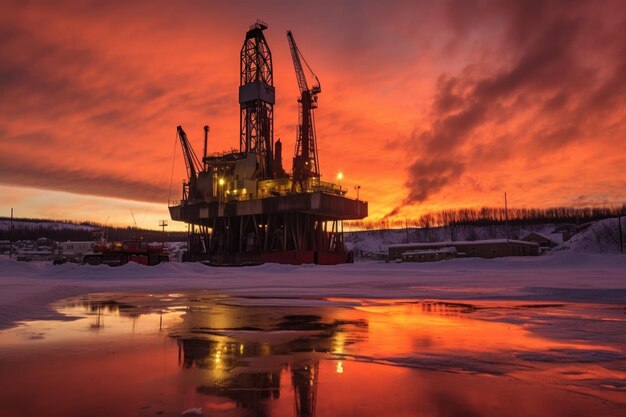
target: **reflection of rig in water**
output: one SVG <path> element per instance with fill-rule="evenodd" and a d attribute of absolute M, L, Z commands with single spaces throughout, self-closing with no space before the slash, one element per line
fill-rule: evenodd
<path fill-rule="evenodd" d="M 210 369 L 211 383 L 198 387 L 197 391 L 205 394 L 226 397 L 234 401 L 238 407 L 253 410 L 255 415 L 264 416 L 269 415 L 267 400 L 279 398 L 281 373 L 285 371 L 289 371 L 294 394 L 294 408 L 296 417 L 313 417 L 315 413 L 320 355 L 342 352 L 347 339 L 344 334 L 346 326 L 353 326 L 358 333 L 367 329 L 367 323 L 362 321 L 350 322 L 346 321 L 322 322 L 320 316 L 283 316 L 283 321 L 277 325 L 280 330 L 306 330 L 308 335 L 285 341 L 272 343 L 264 342 L 238 342 L 222 336 L 214 336 L 210 339 L 203 339 L 196 337 L 178 337 L 179 365 L 184 368 Z M 284 361 L 288 355 L 292 358 L 287 367 Z M 185 317 L 193 323 L 201 320 Z M 203 332 L 192 328 L 191 333 Z M 317 330 L 316 334 L 308 333 Z"/>
<path fill-rule="evenodd" d="M 337 372 L 342 373 L 346 346 L 367 338 L 368 322 L 363 319 L 346 319 L 339 309 L 327 307 L 317 307 L 313 310 L 321 315 L 307 314 L 289 314 L 295 311 L 302 312 L 301 308 L 275 306 L 270 308 L 237 305 L 232 298 L 209 296 L 191 299 L 185 307 L 181 322 L 170 328 L 170 336 L 177 339 L 179 366 L 184 369 L 194 368 L 206 370 L 207 381 L 197 388 L 198 393 L 227 398 L 233 401 L 237 407 L 250 411 L 251 415 L 262 416 L 270 415 L 269 401 L 280 398 L 281 378 L 286 374 L 290 376 L 294 399 L 294 412 L 297 417 L 313 417 L 315 412 L 320 359 L 330 358 L 337 360 Z M 149 306 L 132 297 L 126 297 L 120 302 L 105 297 L 97 298 L 68 302 L 64 307 L 81 309 L 95 316 L 95 322 L 90 328 L 100 328 L 104 326 L 103 318 L 107 315 L 119 315 L 134 321 L 143 314 L 161 314 L 160 329 L 162 324 L 163 306 Z"/>
<path fill-rule="evenodd" d="M 289 31 L 287 35 L 299 88 L 299 119 L 296 131 L 296 145 L 291 174 L 284 170 L 282 160 L 282 146 L 280 140 L 274 142 L 274 114 L 275 93 L 271 52 L 263 34 L 268 25 L 259 21 L 248 30 L 241 52 L 239 97 L 240 109 L 239 151 L 215 155 L 207 155 L 209 126 L 204 128 L 204 153 L 201 159 L 197 157 L 182 127 L 177 128 L 187 171 L 187 180 L 184 184 L 182 199 L 169 207 L 172 219 L 189 223 L 189 244 L 183 260 L 204 260 L 216 264 L 242 264 L 263 262 L 336 264 L 352 261 L 352 254 L 344 251 L 343 232 L 343 220 L 361 219 L 367 216 L 368 208 L 367 202 L 346 197 L 346 189 L 341 186 L 342 173 L 338 175 L 339 184 L 321 181 L 314 118 L 314 112 L 318 104 L 317 95 L 322 91 L 316 75 L 314 85 L 309 86 L 304 69 L 309 68 Z"/>
<path fill-rule="evenodd" d="M 254 410 L 257 415 L 268 415 L 267 400 L 280 398 L 280 381 L 283 368 L 281 364 L 268 365 L 266 369 L 246 372 L 234 369 L 246 366 L 247 360 L 253 360 L 276 354 L 269 345 L 256 343 L 248 344 L 243 344 L 232 342 L 227 343 L 198 339 L 179 339 L 179 362 L 182 367 L 189 368 L 194 366 L 200 369 L 210 369 L 214 375 L 213 383 L 196 388 L 198 392 L 209 395 L 215 395 L 228 398 L 235 402 L 237 407 Z M 312 357 L 292 362 L 289 367 L 294 394 L 296 417 L 311 417 L 315 415 L 315 406 L 319 365 L 319 359 Z"/>
<path fill-rule="evenodd" d="M 470 304 L 463 303 L 443 302 L 438 302 L 420 302 L 422 312 L 430 314 L 435 314 L 441 316 L 461 316 L 459 315 L 470 313 L 475 311 L 476 307 Z"/>

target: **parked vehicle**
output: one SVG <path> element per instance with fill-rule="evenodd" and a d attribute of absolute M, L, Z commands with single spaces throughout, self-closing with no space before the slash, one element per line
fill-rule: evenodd
<path fill-rule="evenodd" d="M 169 254 L 168 250 L 163 244 L 153 243 L 149 244 L 140 239 L 125 240 L 127 241 L 109 243 L 105 242 L 96 243 L 93 248 L 93 253 L 88 253 L 83 256 L 83 264 L 97 265 L 104 264 L 111 266 L 118 266 L 123 265 L 129 262 L 134 262 L 139 264 L 152 266 L 164 262 L 169 262 Z"/>

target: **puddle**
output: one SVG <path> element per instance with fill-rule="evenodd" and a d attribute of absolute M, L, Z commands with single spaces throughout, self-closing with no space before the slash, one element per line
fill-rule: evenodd
<path fill-rule="evenodd" d="M 209 416 L 512 416 L 545 415 L 555 416 L 622 415 L 626 410 L 626 317 L 623 306 L 516 302 L 448 302 L 439 300 L 281 299 L 228 297 L 206 292 L 150 294 L 100 294 L 60 301 L 55 308 L 69 320 L 28 322 L 0 333 L 0 415 L 57 416 L 179 416 L 188 409 Z"/>

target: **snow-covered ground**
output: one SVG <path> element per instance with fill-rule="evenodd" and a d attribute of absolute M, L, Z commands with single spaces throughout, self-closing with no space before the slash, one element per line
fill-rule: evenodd
<path fill-rule="evenodd" d="M 302 265 L 298 266 L 268 264 L 255 267 L 235 268 L 219 268 L 190 263 L 172 263 L 149 267 L 133 264 L 113 268 L 103 265 L 96 266 L 69 264 L 54 266 L 48 263 L 22 263 L 4 258 L 0 259 L 0 328 L 7 327 L 18 321 L 59 317 L 49 304 L 63 298 L 97 292 L 141 291 L 148 292 L 200 289 L 241 296 L 325 298 L 332 297 L 438 299 L 503 299 L 626 303 L 626 256 L 589 254 L 573 251 L 564 251 L 553 256 L 533 257 L 514 257 L 489 260 L 474 258 L 458 259 L 434 263 L 394 263 L 364 262 L 335 266 Z"/>
<path fill-rule="evenodd" d="M 563 243 L 554 249 L 551 254 L 557 254 L 561 252 L 592 253 L 603 253 L 608 254 L 613 253 L 615 254 L 620 253 L 620 243 L 619 222 L 618 218 L 610 218 L 599 221 L 593 223 L 581 233 L 574 235 L 570 240 Z M 622 218 L 621 226 L 622 230 L 622 238 L 626 246 L 626 218 Z"/>
<path fill-rule="evenodd" d="M 508 238 L 518 240 L 523 238 L 532 232 L 536 232 L 552 241 L 559 246 L 553 251 L 573 251 L 591 253 L 619 253 L 619 231 L 617 218 L 610 218 L 579 226 L 580 233 L 575 234 L 569 241 L 563 241 L 563 234 L 556 231 L 558 225 L 550 223 L 531 226 L 511 226 L 508 231 L 504 225 L 469 226 L 463 225 L 430 228 L 388 229 L 350 232 L 345 234 L 346 247 L 358 255 L 369 256 L 387 253 L 389 245 L 409 243 L 423 243 L 501 239 Z M 626 241 L 626 218 L 622 218 L 622 230 Z"/>
<path fill-rule="evenodd" d="M 456 259 L 432 263 L 386 263 L 373 261 L 334 266 L 303 265 L 297 266 L 270 264 L 246 268 L 209 267 L 199 264 L 173 262 L 152 267 L 130 264 L 116 268 L 74 264 L 54 265 L 42 262 L 22 263 L 0 256 L 0 329 L 20 321 L 59 317 L 49 304 L 63 298 L 97 292 L 141 291 L 148 292 L 203 289 L 231 295 L 294 298 L 318 299 L 331 297 L 441 299 L 502 299 L 626 303 L 626 255 L 619 254 L 617 219 L 608 219 L 596 223 L 547 255 L 538 257 L 513 257 L 488 260 L 476 258 Z M 367 242 L 376 242 L 370 233 Z"/>
<path fill-rule="evenodd" d="M 562 234 L 554 233 L 555 224 L 539 224 L 525 227 L 511 226 L 508 231 L 503 225 L 436 227 L 428 228 L 388 229 L 347 232 L 345 236 L 346 247 L 359 255 L 369 256 L 379 254 L 386 253 L 390 245 L 419 242 L 426 243 L 449 241 L 467 241 L 510 238 L 515 239 L 520 239 L 532 232 L 538 232 L 560 244 L 563 240 Z"/>

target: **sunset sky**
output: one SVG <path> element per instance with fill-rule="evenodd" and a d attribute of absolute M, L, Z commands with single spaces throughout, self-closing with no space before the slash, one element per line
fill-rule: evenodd
<path fill-rule="evenodd" d="M 505 190 L 513 207 L 610 205 L 626 203 L 626 5 L 625 1 L 531 0 L 507 1 L 175 1 L 0 1 L 0 216 L 8 216 L 14 206 L 16 216 L 97 221 L 118 225 L 132 224 L 131 209 L 141 227 L 156 228 L 160 219 L 168 219 L 167 201 L 179 199 L 184 166 L 176 140 L 176 126 L 182 123 L 198 153 L 202 151 L 202 125 L 210 125 L 210 152 L 238 147 L 239 115 L 239 53 L 248 27 L 258 18 L 270 24 L 265 35 L 273 54 L 275 95 L 275 137 L 283 142 L 286 162 L 292 159 L 297 119 L 297 86 L 285 32 L 291 29 L 301 50 L 323 85 L 316 118 L 322 180 L 332 181 L 340 170 L 353 197 L 355 185 L 361 185 L 360 198 L 368 200 L 372 219 L 390 215 L 402 218 L 444 208 L 501 205 Z"/>

